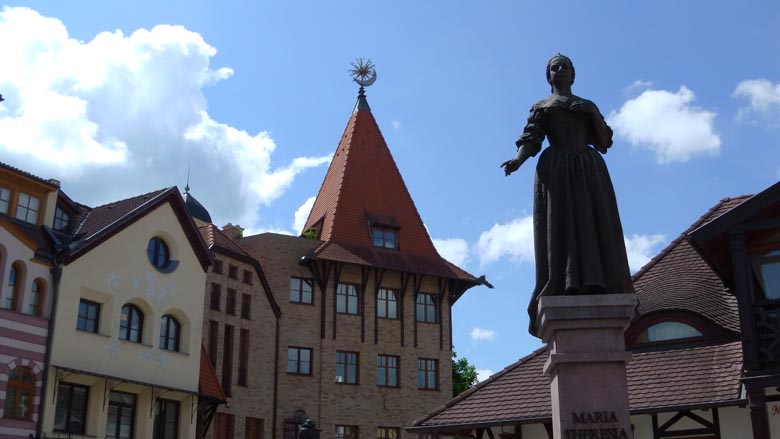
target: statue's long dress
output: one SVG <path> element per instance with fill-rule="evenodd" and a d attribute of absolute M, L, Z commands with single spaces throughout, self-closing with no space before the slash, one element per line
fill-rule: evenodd
<path fill-rule="evenodd" d="M 536 285 L 528 310 L 530 318 L 530 333 L 537 336 L 536 319 L 539 296 L 544 295 L 605 294 L 625 294 L 634 292 L 631 280 L 623 234 L 613 187 L 606 165 L 600 153 L 586 144 L 597 146 L 604 151 L 611 145 L 611 129 L 606 126 L 610 139 L 608 145 L 597 145 L 588 116 L 568 110 L 568 102 L 550 105 L 542 101 L 532 108 L 528 123 L 519 142 L 534 147 L 533 155 L 538 153 L 546 133 L 552 145 L 543 151 L 537 163 L 534 192 L 534 234 L 536 269 Z M 568 145 L 564 142 L 571 139 L 588 139 L 580 145 Z"/>

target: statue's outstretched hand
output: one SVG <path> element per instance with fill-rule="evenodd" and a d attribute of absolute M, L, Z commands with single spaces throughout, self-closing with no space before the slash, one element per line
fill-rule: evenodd
<path fill-rule="evenodd" d="M 508 176 L 515 171 L 522 165 L 522 161 L 517 158 L 512 159 L 508 160 L 501 164 L 501 167 L 504 168 L 505 175 Z"/>

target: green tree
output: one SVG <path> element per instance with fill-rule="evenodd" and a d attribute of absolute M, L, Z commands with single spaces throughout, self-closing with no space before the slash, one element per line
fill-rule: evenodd
<path fill-rule="evenodd" d="M 475 385 L 478 381 L 477 371 L 475 366 L 469 363 L 465 357 L 458 359 L 455 351 L 452 352 L 452 372 L 453 396 L 457 396 L 459 394 Z"/>

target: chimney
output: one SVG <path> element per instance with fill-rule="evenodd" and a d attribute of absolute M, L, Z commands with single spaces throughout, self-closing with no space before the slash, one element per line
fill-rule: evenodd
<path fill-rule="evenodd" d="M 223 233 L 230 238 L 235 240 L 243 237 L 243 232 L 245 229 L 239 225 L 234 225 L 231 223 L 229 223 L 222 227 Z"/>

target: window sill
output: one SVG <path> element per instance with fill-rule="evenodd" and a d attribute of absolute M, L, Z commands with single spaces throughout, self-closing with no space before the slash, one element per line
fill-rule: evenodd
<path fill-rule="evenodd" d="M 82 329 L 76 328 L 76 331 L 80 333 L 92 335 L 97 336 L 103 338 L 110 338 L 110 336 L 108 335 L 102 334 L 98 332 L 94 332 Z"/>

